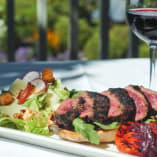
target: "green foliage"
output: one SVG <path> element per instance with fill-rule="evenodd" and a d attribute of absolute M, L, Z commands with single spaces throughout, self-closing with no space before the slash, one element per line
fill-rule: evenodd
<path fill-rule="evenodd" d="M 80 18 L 82 18 L 86 20 L 87 22 L 88 20 L 88 23 L 92 25 L 94 21 L 93 22 L 92 16 L 92 12 L 96 9 L 98 8 L 98 1 L 94 0 L 79 0 L 79 14 Z"/>
<path fill-rule="evenodd" d="M 4 18 L 5 16 L 6 18 L 5 9 L 5 5 L 6 7 L 5 2 L 5 0 L 1 0 L 0 3 L 0 19 Z"/>
<path fill-rule="evenodd" d="M 62 19 L 62 16 L 68 16 L 69 12 L 69 0 L 61 0 L 63 1 L 55 0 L 48 0 L 48 7 L 47 5 L 48 9 L 47 7 L 48 11 L 48 27 L 53 28 L 53 26 L 57 23 L 61 16 Z"/>
<path fill-rule="evenodd" d="M 84 46 L 90 37 L 91 37 L 93 29 L 87 22 L 88 21 L 83 20 L 85 19 L 80 19 L 79 22 L 79 30 L 80 28 L 79 33 L 79 43 L 80 49 L 83 49 Z"/>
<path fill-rule="evenodd" d="M 68 34 L 69 26 L 69 21 L 67 17 L 65 16 L 61 16 L 63 17 L 60 17 L 54 26 L 54 28 L 58 33 L 60 35 L 61 41 L 61 45 L 60 43 L 61 50 L 67 49 L 68 45 L 67 47 L 68 43 L 69 33 Z"/>
<path fill-rule="evenodd" d="M 139 57 L 141 58 L 145 58 L 149 57 L 149 48 L 147 44 L 143 42 L 140 44 L 139 51 Z"/>
<path fill-rule="evenodd" d="M 128 41 L 129 43 L 128 34 L 128 26 L 124 25 L 119 25 L 117 24 L 112 27 L 110 31 L 110 43 L 109 47 L 110 51 L 109 58 L 116 58 L 123 57 L 128 48 Z M 99 43 L 99 33 L 100 32 L 96 31 L 91 38 L 90 38 L 85 46 L 84 51 L 86 57 L 90 60 L 94 59 L 98 59 Z"/>
<path fill-rule="evenodd" d="M 36 16 L 36 0 L 26 1 L 16 0 L 15 3 L 16 12 L 15 13 L 16 32 L 18 36 L 19 37 L 21 38 L 31 36 L 31 34 L 35 31 L 37 23 Z"/>
<path fill-rule="evenodd" d="M 6 1 L 2 0 L 0 2 L 0 46 L 1 50 L 6 51 L 7 48 L 6 43 L 7 39 L 6 41 L 6 32 L 7 30 L 4 20 L 6 18 L 5 9 L 6 9 L 5 5 L 6 7 L 5 2 Z"/>
<path fill-rule="evenodd" d="M 92 0 L 79 0 L 79 44 L 80 50 L 83 50 L 87 59 L 98 59 L 99 47 L 99 32 L 98 28 L 99 24 L 98 19 L 94 22 L 92 18 L 91 19 L 92 12 L 98 8 L 98 1 Z M 69 0 L 61 0 L 63 1 L 55 0 L 47 0 L 48 18 L 48 28 L 55 32 L 59 33 L 60 39 L 60 43 L 59 47 L 60 47 L 59 51 L 62 52 L 68 49 L 69 37 L 70 33 L 69 32 Z M 26 39 L 31 39 L 33 33 L 37 31 L 37 18 L 36 14 L 37 8 L 36 3 L 37 5 L 37 0 L 25 1 L 19 0 L 15 0 L 15 14 L 16 32 L 16 36 L 18 39 L 16 45 L 17 45 Z M 129 38 L 128 33 L 128 26 L 124 25 L 112 24 L 111 26 L 110 33 L 109 58 L 118 58 L 123 57 L 128 49 Z M 0 49 L 4 51 L 8 50 L 7 49 L 6 38 L 6 26 L 2 27 L 0 24 Z M 0 23 L 3 18 L 3 23 L 6 23 L 6 0 L 0 0 Z M 142 43 L 139 49 L 139 57 L 149 57 L 148 48 L 146 45 Z M 145 4 L 150 7 L 156 6 L 156 1 L 144 0 Z M 52 52 L 52 48 L 50 48 L 49 52 Z M 29 40 L 32 41 L 34 40 Z"/>
<path fill-rule="evenodd" d="M 54 26 L 54 28 L 58 33 L 60 35 L 61 41 L 61 50 L 64 50 L 68 48 L 68 44 L 69 34 L 70 36 L 69 31 L 69 20 L 67 16 L 61 16 L 58 20 Z M 90 25 L 83 19 L 80 19 L 79 22 L 79 43 L 80 49 L 84 49 L 83 48 L 85 44 L 92 34 L 92 29 Z"/>
<path fill-rule="evenodd" d="M 99 44 L 98 46 L 99 42 L 99 34 L 97 30 L 95 33 L 94 32 L 92 36 L 87 42 L 87 43 L 84 48 L 85 57 L 90 60 L 93 60 L 98 59 L 98 54 Z"/>
<path fill-rule="evenodd" d="M 110 43 L 109 48 L 110 46 L 110 51 L 109 58 L 118 58 L 123 57 L 125 53 L 128 49 L 129 38 L 128 33 L 129 35 L 129 30 L 128 26 L 124 25 L 117 25 L 119 24 L 115 25 L 111 28 L 110 35 Z"/>
<path fill-rule="evenodd" d="M 152 1 L 148 0 L 144 0 L 144 2 L 143 2 L 148 9 L 149 7 L 152 8 L 156 8 L 157 7 L 157 3 L 156 0 Z"/>

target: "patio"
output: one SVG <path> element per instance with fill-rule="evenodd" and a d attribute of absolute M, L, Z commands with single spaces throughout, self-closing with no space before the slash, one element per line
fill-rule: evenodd
<path fill-rule="evenodd" d="M 157 133 L 157 123 L 153 122 L 157 120 L 157 92 L 154 92 L 157 88 L 155 79 L 156 73 L 155 65 L 156 61 L 156 40 L 153 38 L 157 27 L 150 22 L 152 18 L 156 22 L 156 7 L 157 3 L 150 3 L 150 0 L 128 0 L 126 4 L 126 0 L 64 0 L 60 1 L 50 0 L 34 0 L 30 1 L 12 0 L 2 0 L 0 3 L 0 90 L 0 150 L 3 157 L 8 157 L 12 156 L 21 157 L 35 156 L 42 157 L 72 157 L 76 156 L 99 157 L 133 157 L 133 155 L 144 155 L 155 153 L 154 147 L 156 147 Z M 145 43 L 136 37 L 129 27 L 126 18 L 126 13 L 135 16 L 141 16 L 142 22 L 136 23 L 145 30 L 140 34 L 149 33 L 147 41 L 144 37 Z M 129 132 L 132 124 L 138 125 L 138 128 L 146 127 L 140 132 L 134 130 L 134 134 L 139 133 L 142 139 L 133 135 L 133 131 Z M 70 132 L 74 138 L 69 137 L 70 142 L 59 136 L 61 130 Z M 105 138 L 100 139 L 105 133 L 109 133 L 109 136 Z M 150 60 L 147 46 L 146 43 L 150 45 Z M 121 132 L 120 127 L 126 127 L 127 131 Z M 147 4 L 147 8 L 141 8 L 142 4 Z M 145 143 L 148 145 L 146 154 L 145 153 Z M 121 145 L 127 147 L 122 151 Z M 144 21 L 149 27 L 141 24 Z M 139 36 L 138 32 L 134 28 L 134 32 Z M 145 12 L 149 14 L 143 18 Z M 140 144 L 137 146 L 136 138 Z M 127 142 L 122 142 L 125 137 Z M 150 16 L 146 21 L 142 20 Z M 137 152 L 129 152 L 130 149 Z M 110 142 L 105 139 L 111 138 Z M 123 137 L 118 135 L 123 133 Z"/>

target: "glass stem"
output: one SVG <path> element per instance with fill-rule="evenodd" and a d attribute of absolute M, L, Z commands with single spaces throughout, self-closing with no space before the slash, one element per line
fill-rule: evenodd
<path fill-rule="evenodd" d="M 149 84 L 149 88 L 153 90 L 157 90 L 157 83 L 155 79 L 156 79 L 156 64 L 157 50 L 157 44 L 151 44 L 149 45 L 150 51 L 150 77 Z"/>

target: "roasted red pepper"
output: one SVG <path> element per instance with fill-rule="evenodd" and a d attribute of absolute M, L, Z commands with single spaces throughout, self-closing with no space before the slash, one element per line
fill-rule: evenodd
<path fill-rule="evenodd" d="M 115 141 L 115 143 L 117 147 L 120 152 L 127 153 L 135 155 L 142 157 L 157 157 L 157 122 L 150 122 L 149 124 L 145 123 L 130 122 L 126 122 L 122 124 L 121 124 L 116 134 Z"/>
<path fill-rule="evenodd" d="M 119 129 L 117 131 L 115 139 L 115 143 L 119 151 L 122 152 L 135 155 L 140 155 L 140 153 L 138 149 L 140 147 L 136 144 L 139 142 L 139 138 L 138 140 L 135 136 L 134 138 L 135 132 L 131 131 L 130 132 L 130 128 L 132 125 L 133 124 L 139 125 L 139 123 L 130 122 L 126 122 L 126 123 L 120 125 Z"/>

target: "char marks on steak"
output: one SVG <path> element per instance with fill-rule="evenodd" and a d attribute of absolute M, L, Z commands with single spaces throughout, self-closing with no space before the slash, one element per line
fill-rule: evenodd
<path fill-rule="evenodd" d="M 132 98 L 130 98 L 128 93 L 125 89 L 119 88 L 114 88 L 113 90 L 113 88 L 106 91 L 101 94 L 103 94 L 107 96 L 109 98 L 110 102 L 110 108 L 108 114 L 108 118 L 113 120 L 120 121 L 130 120 L 134 120 L 135 116 L 135 106 L 134 102 Z"/>
<path fill-rule="evenodd" d="M 136 106 L 136 110 L 135 121 L 144 120 L 142 119 L 146 118 L 147 114 L 149 111 L 149 105 L 144 95 L 136 88 L 138 86 L 130 86 L 132 85 L 129 86 L 125 88 L 128 92 L 129 96 L 133 99 Z"/>
<path fill-rule="evenodd" d="M 135 106 L 134 100 L 131 98 L 126 90 L 122 88 L 113 88 L 109 89 L 112 94 L 115 94 L 118 99 L 121 105 L 122 104 L 124 107 L 123 113 L 120 117 L 121 122 L 122 121 L 131 120 L 135 120 L 136 107 Z"/>
<path fill-rule="evenodd" d="M 141 93 L 145 98 L 148 104 L 148 110 L 147 117 L 151 116 L 156 115 L 156 112 L 153 108 L 150 102 L 152 101 L 150 100 L 149 102 L 149 100 L 142 90 L 141 87 L 142 89 L 142 85 L 140 88 L 140 86 L 132 85 L 133 88 Z M 143 90 L 147 90 L 148 89 L 143 89 Z"/>
<path fill-rule="evenodd" d="M 68 100 L 64 100 L 61 104 L 59 108 L 55 111 L 55 120 L 56 124 L 61 128 L 70 129 L 74 128 L 72 126 L 72 123 L 73 119 L 74 119 L 79 116 L 79 115 L 83 109 L 83 106 L 80 104 L 78 104 L 78 100 L 76 99 L 66 99 Z"/>
<path fill-rule="evenodd" d="M 108 114 L 108 118 L 118 117 L 123 114 L 124 106 L 121 104 L 120 103 L 116 96 L 109 91 L 106 91 L 102 93 L 104 95 L 108 97 L 110 102 L 109 106 L 110 104 L 110 106 Z"/>
<path fill-rule="evenodd" d="M 140 89 L 144 94 L 147 98 L 147 99 L 149 102 L 153 110 L 157 111 L 157 92 L 153 91 L 149 89 L 147 89 L 142 86 L 139 87 Z"/>
<path fill-rule="evenodd" d="M 120 88 L 112 88 L 100 94 L 100 93 L 86 91 L 79 95 L 76 99 L 72 99 L 64 100 L 61 104 L 59 108 L 55 111 L 55 115 L 54 119 L 57 125 L 61 128 L 69 129 L 73 129 L 72 122 L 74 119 L 78 117 L 90 123 L 98 122 L 103 124 L 108 123 L 115 121 L 120 121 L 120 122 L 124 121 L 131 120 L 139 121 L 144 119 L 148 116 L 152 115 L 153 112 L 151 112 L 153 107 L 154 112 L 157 111 L 157 92 L 152 91 L 141 86 L 140 87 L 136 86 L 132 86 L 130 85 L 124 89 Z"/>
<path fill-rule="evenodd" d="M 82 94 L 78 97 L 79 101 L 81 100 L 79 99 L 83 99 L 84 101 L 83 103 L 84 109 L 83 113 L 82 111 L 79 117 L 87 121 L 88 122 L 96 122 L 103 123 L 108 118 L 107 116 L 109 109 L 109 99 L 105 96 L 101 94 L 94 92 L 86 92 Z"/>
<path fill-rule="evenodd" d="M 60 128 L 70 129 L 74 128 L 72 126 L 72 121 L 77 117 L 79 117 L 87 122 L 97 122 L 102 123 L 108 118 L 107 116 L 109 108 L 109 99 L 105 96 L 101 94 L 94 92 L 88 92 L 86 91 L 78 96 L 77 99 L 70 99 L 63 101 L 61 105 L 57 110 L 55 113 L 55 119 L 57 126 L 58 124 Z"/>

